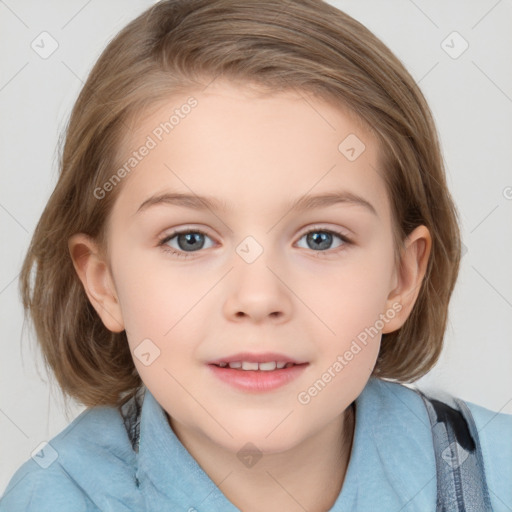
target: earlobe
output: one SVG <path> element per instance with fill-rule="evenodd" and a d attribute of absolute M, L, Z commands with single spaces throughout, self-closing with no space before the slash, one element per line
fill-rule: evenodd
<path fill-rule="evenodd" d="M 79 278 L 84 288 L 86 295 L 100 317 L 106 328 L 113 332 L 120 332 L 124 330 L 124 325 L 120 306 L 115 289 L 114 282 L 106 262 L 100 253 L 97 243 L 86 234 L 79 233 L 70 237 L 68 241 L 68 247 L 73 264 Z"/>
<path fill-rule="evenodd" d="M 432 241 L 430 233 L 426 226 L 421 225 L 414 229 L 406 239 L 403 247 L 401 251 L 401 260 L 400 267 L 397 271 L 397 285 L 389 294 L 387 302 L 387 306 L 388 310 L 393 309 L 396 313 L 393 318 L 386 325 L 382 332 L 387 333 L 392 332 L 400 328 L 405 322 L 409 316 L 417 299 L 426 271 L 430 254 Z"/>

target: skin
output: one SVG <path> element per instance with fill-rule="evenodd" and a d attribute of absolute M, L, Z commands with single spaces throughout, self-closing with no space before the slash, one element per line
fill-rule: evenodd
<path fill-rule="evenodd" d="M 363 390 L 375 365 L 382 333 L 396 331 L 409 316 L 424 276 L 431 246 L 430 234 L 424 225 L 415 229 L 404 243 L 401 271 L 394 266 L 391 209 L 381 173 L 377 141 L 348 112 L 302 93 L 290 92 L 261 96 L 253 89 L 217 80 L 204 90 L 193 93 L 199 104 L 127 175 L 108 221 L 108 257 L 85 234 L 76 234 L 68 240 L 70 253 L 87 295 L 107 328 L 115 332 L 126 330 L 132 352 L 147 337 L 161 352 L 148 367 L 135 356 L 134 361 L 143 381 L 167 413 L 170 426 L 188 450 L 231 502 L 243 511 L 322 511 L 330 508 L 338 497 L 348 465 L 354 427 L 350 405 Z M 206 362 L 242 351 L 254 352 L 276 351 L 310 363 L 297 379 L 274 391 L 259 394 L 235 390 L 211 374 Z M 383 313 L 389 321 L 308 404 L 299 403 L 298 394 L 310 388 L 365 329 L 374 325 Z M 196 210 L 163 203 L 136 214 L 139 205 L 152 194 L 171 191 L 213 196 L 229 205 L 229 211 Z M 374 206 L 376 214 L 357 204 L 344 203 L 291 213 L 288 204 L 305 194 L 317 194 L 344 189 L 360 195 Z M 126 145 L 134 151 L 154 129 L 190 96 L 174 96 L 140 120 Z M 186 240 L 175 236 L 166 246 L 190 255 L 184 259 L 165 252 L 157 243 L 176 229 L 204 229 L 209 236 L 196 239 L 197 251 L 186 250 Z M 355 161 L 349 161 L 337 148 L 348 134 L 356 134 L 367 148 Z M 313 227 L 316 233 L 337 229 L 352 241 L 347 244 L 334 235 L 321 251 L 304 235 Z M 247 263 L 235 250 L 247 236 L 253 237 L 264 251 L 253 263 Z M 242 464 L 236 453 L 249 441 L 258 447 L 263 457 L 251 468 Z"/>

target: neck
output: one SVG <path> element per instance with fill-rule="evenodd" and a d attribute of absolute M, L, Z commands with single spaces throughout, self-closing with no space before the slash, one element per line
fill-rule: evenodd
<path fill-rule="evenodd" d="M 198 437 L 170 418 L 169 423 L 179 439 L 206 473 L 231 503 L 244 512 L 255 512 L 263 510 L 270 512 L 286 510 L 292 512 L 323 512 L 332 508 L 341 490 L 350 458 L 355 424 L 355 406 L 353 403 L 338 417 L 320 431 L 292 449 L 278 453 L 266 454 L 253 466 L 245 467 L 232 452 L 227 452 L 207 439 Z"/>

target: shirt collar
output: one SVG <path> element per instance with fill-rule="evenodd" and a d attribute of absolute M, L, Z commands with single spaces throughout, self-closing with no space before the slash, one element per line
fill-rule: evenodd
<path fill-rule="evenodd" d="M 146 389 L 141 413 L 140 436 L 138 458 L 138 478 L 144 486 L 146 477 L 157 491 L 168 499 L 168 503 L 174 503 L 192 510 L 196 508 L 198 512 L 204 510 L 215 512 L 229 512 L 238 510 L 224 495 L 185 448 L 169 425 L 165 412 L 148 389 Z"/>
<path fill-rule="evenodd" d="M 356 401 L 356 418 L 354 437 L 350 460 L 342 489 L 331 511 L 338 512 L 349 510 L 398 510 L 405 511 L 429 510 L 436 501 L 436 472 L 429 418 L 419 395 L 401 384 L 371 377 Z"/>

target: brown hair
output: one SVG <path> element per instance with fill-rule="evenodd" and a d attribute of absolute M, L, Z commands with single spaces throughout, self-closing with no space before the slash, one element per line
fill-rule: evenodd
<path fill-rule="evenodd" d="M 423 94 L 403 65 L 375 35 L 347 14 L 320 0 L 162 0 L 129 23 L 107 46 L 89 74 L 72 111 L 60 160 L 60 177 L 35 230 L 21 273 L 20 286 L 25 313 L 29 310 L 47 365 L 52 369 L 63 391 L 86 405 L 105 404 L 120 405 L 142 385 L 131 356 L 125 331 L 116 334 L 108 330 L 94 310 L 74 269 L 67 245 L 70 235 L 81 232 L 90 235 L 106 248 L 105 223 L 123 184 L 118 185 L 99 201 L 93 191 L 105 183 L 120 164 L 124 138 L 135 118 L 174 93 L 191 91 L 219 76 L 242 83 L 259 85 L 275 93 L 292 89 L 308 92 L 341 108 L 348 108 L 378 139 L 395 226 L 396 257 L 405 237 L 417 226 L 426 225 L 432 236 L 432 246 L 425 277 L 413 309 L 401 329 L 384 335 L 373 375 L 404 382 L 414 381 L 432 368 L 442 349 L 449 302 L 459 270 L 461 244 L 456 209 L 446 184 L 445 173 L 434 121 Z M 36 262 L 35 279 L 31 287 L 30 274 Z"/>

